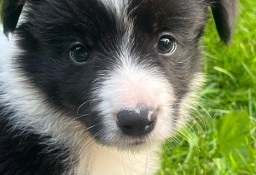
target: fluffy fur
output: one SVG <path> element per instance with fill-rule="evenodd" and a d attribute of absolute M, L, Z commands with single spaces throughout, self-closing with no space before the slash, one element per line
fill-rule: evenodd
<path fill-rule="evenodd" d="M 230 0 L 209 1 L 205 0 L 90 0 L 4 0 L 2 9 L 3 29 L 6 36 L 2 35 L 0 39 L 0 167 L 0 175 L 103 175 L 140 175 L 144 174 L 151 175 L 156 172 L 160 164 L 158 156 L 160 145 L 163 141 L 174 135 L 177 128 L 184 124 L 188 117 L 188 112 L 195 102 L 191 100 L 201 83 L 200 40 L 208 14 L 208 7 L 212 6 L 217 28 L 223 41 L 228 42 L 232 31 L 235 2 Z M 121 110 L 134 111 L 142 118 L 140 104 L 154 108 L 157 116 L 153 129 L 149 133 L 138 136 L 132 136 L 125 134 L 117 123 L 117 115 Z M 78 43 L 82 44 L 86 49 L 89 58 L 85 62 L 79 63 L 71 59 L 71 51 L 73 46 Z M 175 45 L 175 49 L 169 54 L 159 52 L 158 45 L 161 36 L 170 36 Z"/>

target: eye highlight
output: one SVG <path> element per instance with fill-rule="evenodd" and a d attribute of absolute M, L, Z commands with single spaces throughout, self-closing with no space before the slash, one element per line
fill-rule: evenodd
<path fill-rule="evenodd" d="M 76 45 L 72 47 L 69 51 L 69 56 L 72 62 L 73 61 L 74 63 L 81 64 L 82 64 L 88 61 L 89 61 L 90 56 L 89 52 L 84 46 L 80 44 L 76 44 Z"/>
<path fill-rule="evenodd" d="M 177 47 L 177 43 L 176 42 L 172 36 L 167 34 L 165 34 L 161 36 L 160 37 L 158 41 L 157 48 L 159 53 L 163 54 L 167 54 L 169 55 L 174 53 Z"/>

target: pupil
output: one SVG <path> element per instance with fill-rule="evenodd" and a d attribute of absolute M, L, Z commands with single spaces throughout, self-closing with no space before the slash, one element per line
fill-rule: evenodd
<path fill-rule="evenodd" d="M 77 56 L 82 55 L 84 50 L 83 49 L 82 47 L 77 47 L 75 51 Z"/>
<path fill-rule="evenodd" d="M 161 54 L 166 54 L 170 53 L 171 54 L 175 51 L 176 47 L 175 42 L 170 35 L 163 35 L 159 38 L 158 45 L 158 52 L 163 53 Z"/>
<path fill-rule="evenodd" d="M 170 39 L 166 38 L 162 38 L 160 41 L 162 46 L 163 51 L 169 50 L 171 46 L 171 42 Z"/>
<path fill-rule="evenodd" d="M 79 62 L 83 62 L 87 60 L 88 56 L 88 54 L 83 47 L 76 47 L 74 52 L 75 52 L 73 56 L 76 61 Z"/>

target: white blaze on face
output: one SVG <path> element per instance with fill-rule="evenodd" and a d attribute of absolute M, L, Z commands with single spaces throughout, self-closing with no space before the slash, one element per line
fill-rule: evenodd
<path fill-rule="evenodd" d="M 105 6 L 113 12 L 119 17 L 123 16 L 124 12 L 125 14 L 126 9 L 128 6 L 128 0 L 100 0 Z"/>
<path fill-rule="evenodd" d="M 107 133 L 109 139 L 112 140 L 116 137 L 115 135 L 119 133 L 118 128 L 116 125 L 116 115 L 120 110 L 125 109 L 136 109 L 138 104 L 144 104 L 148 106 L 158 110 L 157 117 L 157 121 L 156 126 L 152 134 L 158 138 L 165 138 L 170 136 L 173 124 L 172 124 L 174 116 L 173 117 L 172 105 L 174 104 L 175 98 L 173 91 L 173 89 L 168 81 L 160 71 L 150 65 L 146 63 L 138 63 L 138 58 L 128 54 L 124 54 L 119 58 L 119 62 L 117 62 L 115 68 L 109 74 L 102 78 L 101 82 L 95 90 L 95 94 L 96 98 L 103 100 L 98 105 L 96 109 L 101 115 L 105 124 L 105 129 Z"/>
<path fill-rule="evenodd" d="M 126 30 L 121 40 L 118 44 L 120 49 L 113 55 L 109 55 L 115 61 L 114 69 L 106 73 L 102 73 L 99 83 L 95 86 L 94 95 L 96 99 L 100 99 L 101 102 L 97 105 L 95 110 L 100 114 L 105 127 L 102 136 L 108 144 L 109 143 L 119 144 L 123 141 L 118 140 L 118 138 L 122 137 L 116 122 L 116 116 L 119 111 L 123 109 L 136 109 L 137 104 L 144 104 L 150 107 L 152 107 L 158 110 L 157 117 L 157 121 L 154 130 L 150 133 L 151 139 L 158 138 L 165 139 L 169 137 L 173 128 L 173 121 L 174 119 L 172 105 L 174 104 L 175 98 L 172 86 L 162 72 L 146 61 L 139 61 L 141 55 L 134 53 L 131 49 L 134 43 L 133 28 L 133 21 L 127 17 L 127 15 L 123 12 L 128 5 L 127 5 L 125 0 L 102 1 L 109 7 L 116 10 L 119 14 L 116 20 L 122 22 Z"/>

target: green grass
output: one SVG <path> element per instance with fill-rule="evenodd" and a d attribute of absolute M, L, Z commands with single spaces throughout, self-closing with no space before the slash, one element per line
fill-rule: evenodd
<path fill-rule="evenodd" d="M 256 7 L 255 0 L 241 0 L 239 4 L 239 10 L 236 28 L 231 45 L 228 47 L 220 42 L 214 29 L 214 23 L 212 18 L 206 28 L 204 43 L 204 71 L 207 76 L 205 86 L 202 88 L 200 104 L 197 111 L 193 112 L 191 116 L 196 116 L 187 129 L 177 136 L 176 141 L 169 141 L 163 146 L 162 161 L 162 168 L 158 175 L 248 175 L 252 175 L 256 174 Z"/>

